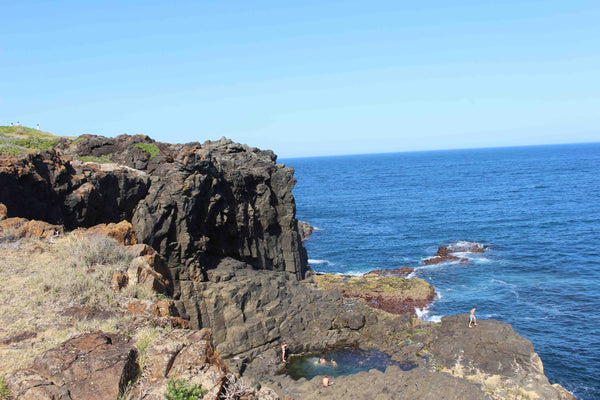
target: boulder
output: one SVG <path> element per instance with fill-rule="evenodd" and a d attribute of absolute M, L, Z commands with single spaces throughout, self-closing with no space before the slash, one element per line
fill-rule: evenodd
<path fill-rule="evenodd" d="M 173 291 L 173 284 L 170 278 L 170 272 L 158 254 L 154 253 L 134 258 L 131 262 L 127 272 L 127 282 L 137 284 L 145 287 L 158 293 L 170 295 Z"/>
<path fill-rule="evenodd" d="M 82 236 L 95 235 L 100 235 L 114 239 L 122 245 L 135 245 L 137 241 L 133 227 L 128 221 L 122 221 L 118 223 L 99 224 L 85 229 L 75 229 L 74 234 Z"/>
<path fill-rule="evenodd" d="M 164 400 L 164 396 L 169 380 L 173 378 L 179 379 L 191 385 L 199 384 L 208 391 L 202 399 L 211 400 L 216 400 L 221 392 L 228 373 L 228 369 L 225 363 L 212 347 L 210 330 L 204 329 L 199 331 L 174 329 L 166 333 L 152 342 L 147 350 L 146 371 L 136 386 L 133 392 L 133 398 L 147 400 Z"/>
<path fill-rule="evenodd" d="M 28 369 L 19 371 L 8 375 L 7 380 L 8 387 L 16 398 L 27 399 L 114 400 L 122 393 L 128 383 L 134 379 L 138 371 L 137 358 L 137 350 L 128 337 L 122 335 L 98 332 L 94 332 L 76 337 L 65 342 L 58 347 L 47 351 L 36 357 Z"/>
<path fill-rule="evenodd" d="M 54 225 L 43 221 L 29 220 L 25 218 L 13 217 L 0 220 L 0 234 L 3 236 L 9 236 L 15 238 L 33 237 L 40 238 L 51 238 L 60 234 L 63 232 L 63 227 L 59 225 Z"/>
<path fill-rule="evenodd" d="M 1 221 L 7 218 L 7 207 L 2 203 L 0 203 L 0 221 Z"/>

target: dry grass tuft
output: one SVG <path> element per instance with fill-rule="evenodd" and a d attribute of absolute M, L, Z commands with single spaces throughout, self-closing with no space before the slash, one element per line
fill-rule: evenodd
<path fill-rule="evenodd" d="M 101 236 L 78 237 L 67 235 L 50 240 L 31 238 L 11 240 L 2 234 L 0 238 L 0 341 L 5 340 L 5 345 L 0 344 L 0 371 L 6 373 L 25 367 L 37 355 L 80 333 L 98 330 L 130 334 L 127 327 L 134 317 L 122 310 L 132 299 L 157 300 L 157 294 L 132 284 L 123 292 L 116 292 L 109 286 L 113 271 L 125 271 L 133 257 L 115 240 Z M 92 310 L 90 318 L 75 316 L 67 311 L 74 309 Z M 24 332 L 35 332 L 34 336 L 21 340 L 6 340 Z M 92 316 L 97 311 L 101 317 Z"/>

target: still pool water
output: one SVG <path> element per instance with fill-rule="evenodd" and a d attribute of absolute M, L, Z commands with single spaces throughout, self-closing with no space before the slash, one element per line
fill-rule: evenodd
<path fill-rule="evenodd" d="M 326 375 L 334 377 L 355 374 L 362 371 L 368 371 L 372 369 L 376 369 L 383 372 L 388 366 L 395 365 L 404 370 L 410 370 L 415 366 L 406 366 L 392 361 L 388 355 L 374 350 L 345 349 L 327 352 L 318 355 L 292 356 L 283 373 L 287 374 L 295 380 L 302 378 L 310 379 L 316 376 Z M 325 364 L 319 364 L 319 358 L 323 358 L 328 362 Z M 332 365 L 332 360 L 336 360 L 337 366 Z"/>

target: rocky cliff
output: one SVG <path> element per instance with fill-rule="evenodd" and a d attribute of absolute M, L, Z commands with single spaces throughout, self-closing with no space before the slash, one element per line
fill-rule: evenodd
<path fill-rule="evenodd" d="M 17 156 L 0 155 L 0 202 L 7 206 L 0 209 L 0 231 L 9 241 L 39 233 L 50 252 L 53 235 L 83 227 L 82 234 L 102 232 L 128 246 L 125 265 L 111 271 L 111 296 L 129 290 L 127 300 L 110 300 L 113 315 L 142 315 L 115 328 L 122 334 L 139 328 L 140 319 L 160 327 L 164 318 L 170 326 L 189 327 L 181 320 L 188 320 L 194 329 L 211 328 L 212 338 L 202 333 L 202 360 L 175 360 L 182 347 L 195 348 L 196 334 L 164 331 L 150 348 L 159 356 L 138 361 L 142 372 L 131 395 L 149 399 L 160 398 L 168 377 L 180 376 L 170 369 L 174 362 L 186 371 L 203 371 L 201 382 L 215 398 L 235 388 L 235 382 L 224 384 L 226 376 L 242 376 L 257 387 L 268 385 L 278 393 L 265 389 L 245 399 L 280 398 L 485 399 L 572 399 L 564 389 L 548 382 L 532 345 L 502 322 L 485 322 L 477 329 L 468 330 L 465 316 L 446 317 L 441 324 L 425 323 L 407 313 L 397 316 L 367 306 L 364 295 L 318 289 L 309 270 L 295 214 L 293 170 L 277 163 L 274 154 L 222 139 L 216 142 L 181 144 L 158 143 L 145 136 L 120 136 L 113 138 L 85 135 L 75 140 L 61 139 L 54 149 Z M 295 381 L 279 373 L 283 367 L 279 346 L 284 339 L 291 354 L 318 353 L 334 347 L 357 346 L 380 350 L 399 363 L 416 367 L 408 372 L 392 366 L 384 372 L 371 371 L 340 378 L 333 388 L 323 388 L 317 379 Z M 11 375 L 9 382 L 17 392 L 31 390 L 20 386 L 30 375 L 45 381 L 53 376 L 34 362 L 28 369 Z M 148 304 L 135 300 L 141 287 L 167 295 L 170 299 Z M 132 347 L 127 337 L 105 340 L 102 332 L 95 335 L 92 342 L 100 340 L 102 347 L 122 340 L 128 353 Z M 119 371 L 110 387 L 122 395 L 126 390 Z M 101 269 L 85 264 L 78 273 L 85 278 Z M 76 383 L 65 383 L 50 389 L 59 391 Z M 433 288 L 425 285 L 425 297 L 431 296 Z M 85 310 L 86 315 L 99 315 L 99 310 Z M 74 341 L 88 344 L 88 336 Z M 32 245 L 31 255 L 38 251 L 36 243 Z M 5 249 L 17 247 L 7 241 Z M 193 381 L 195 374 L 182 375 Z M 20 333 L 7 331 L 9 338 Z M 70 349 L 71 343 L 57 348 Z M 25 271 L 29 265 L 16 268 Z"/>
<path fill-rule="evenodd" d="M 276 163 L 276 156 L 270 151 L 263 151 L 226 140 L 180 145 L 157 143 L 145 136 L 120 136 L 115 139 L 85 135 L 76 140 L 62 139 L 55 149 L 18 157 L 2 155 L 0 159 L 0 200 L 9 210 L 9 216 L 41 220 L 71 229 L 124 220 L 132 221 L 139 242 L 149 244 L 166 259 L 175 279 L 175 298 L 180 298 L 180 282 L 205 280 L 207 271 L 215 267 L 222 258 L 229 257 L 242 261 L 257 269 L 285 271 L 301 279 L 305 276 L 307 261 L 295 217 L 295 203 L 291 191 L 295 183 L 292 169 Z M 104 163 L 84 162 L 80 160 L 96 160 Z M 187 315 L 181 303 L 182 314 Z"/>

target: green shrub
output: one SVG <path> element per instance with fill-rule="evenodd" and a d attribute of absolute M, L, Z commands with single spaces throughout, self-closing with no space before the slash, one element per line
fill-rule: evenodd
<path fill-rule="evenodd" d="M 23 153 L 27 151 L 28 150 L 21 147 L 17 147 L 10 145 L 0 145 L 0 153 L 6 153 L 12 155 L 18 155 Z"/>
<path fill-rule="evenodd" d="M 0 153 L 6 153 L 14 155 L 18 155 L 30 151 L 35 151 L 44 150 L 54 147 L 58 142 L 59 138 L 47 133 L 42 132 L 26 127 L 14 127 L 0 126 Z"/>
<path fill-rule="evenodd" d="M 163 394 L 167 400 L 197 400 L 203 397 L 207 390 L 202 388 L 199 384 L 194 385 L 190 385 L 182 380 L 181 379 L 171 378 L 167 387 L 167 391 Z"/>
<path fill-rule="evenodd" d="M 153 157 L 158 155 L 159 153 L 159 149 L 157 145 L 153 143 L 136 143 L 133 147 L 139 148 L 144 151 L 148 153 Z"/>
<path fill-rule="evenodd" d="M 58 138 L 52 138 L 30 137 L 25 138 L 13 140 L 12 143 L 18 146 L 24 147 L 30 150 L 45 150 L 53 147 L 58 142 Z"/>
<path fill-rule="evenodd" d="M 1 375 L 0 378 L 0 400 L 9 400 L 11 397 L 10 392 L 8 388 L 8 386 L 3 375 Z"/>

